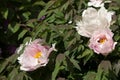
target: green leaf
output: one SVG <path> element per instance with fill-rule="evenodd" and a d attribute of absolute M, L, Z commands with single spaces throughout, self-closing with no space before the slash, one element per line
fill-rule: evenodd
<path fill-rule="evenodd" d="M 6 68 L 9 63 L 9 62 L 10 61 L 6 60 L 1 64 L 0 65 L 0 73 Z"/>
<path fill-rule="evenodd" d="M 25 73 L 21 72 L 17 75 L 16 74 L 15 80 L 23 80 L 24 76 L 24 74 Z"/>
<path fill-rule="evenodd" d="M 76 38 L 74 38 L 66 44 L 65 45 L 67 49 L 73 45 L 76 41 Z"/>
<path fill-rule="evenodd" d="M 24 37 L 24 35 L 29 31 L 27 30 L 23 30 L 18 36 L 18 40 Z"/>
<path fill-rule="evenodd" d="M 59 10 L 57 9 L 53 12 L 55 12 L 55 16 L 58 18 L 64 18 L 64 14 Z"/>
<path fill-rule="evenodd" d="M 70 58 L 70 60 L 73 64 L 78 70 L 82 70 L 81 69 L 78 63 L 80 63 L 78 61 L 72 58 Z"/>
<path fill-rule="evenodd" d="M 56 19 L 54 13 L 53 15 L 47 18 L 46 21 L 50 23 L 53 23 L 55 20 Z"/>
<path fill-rule="evenodd" d="M 54 70 L 52 73 L 52 79 L 50 80 L 56 80 L 57 75 L 60 69 L 60 64 L 62 63 L 56 62 Z"/>
<path fill-rule="evenodd" d="M 66 51 L 64 54 L 67 56 L 69 56 L 70 52 L 71 51 Z"/>
<path fill-rule="evenodd" d="M 40 12 L 38 15 L 38 18 L 36 19 L 40 19 L 43 15 L 44 16 L 49 13 L 51 12 L 46 11 L 56 2 L 52 0 L 53 1 L 49 1 L 46 5 L 45 8 L 41 11 Z"/>
<path fill-rule="evenodd" d="M 114 63 L 113 68 L 115 70 L 115 74 L 118 75 L 120 71 L 120 61 L 119 59 L 117 63 Z"/>
<path fill-rule="evenodd" d="M 19 55 L 18 54 L 14 54 L 8 58 L 6 59 L 13 64 L 15 63 Z"/>
<path fill-rule="evenodd" d="M 84 46 L 83 45 L 79 45 L 78 50 L 79 51 L 83 51 L 84 50 Z M 81 55 L 80 55 L 76 58 L 81 58 Z"/>
<path fill-rule="evenodd" d="M 8 16 L 8 12 L 9 12 L 7 8 L 3 15 L 6 20 Z"/>
<path fill-rule="evenodd" d="M 66 23 L 66 20 L 63 19 L 63 20 L 58 19 L 54 21 L 56 22 L 54 23 L 58 24 L 62 24 Z"/>
<path fill-rule="evenodd" d="M 120 26 L 120 13 L 118 16 L 118 23 Z"/>
<path fill-rule="evenodd" d="M 120 40 L 120 35 L 118 34 L 117 33 L 114 37 L 115 41 L 116 41 Z"/>
<path fill-rule="evenodd" d="M 45 30 L 44 29 L 46 26 L 43 24 L 39 24 L 36 26 L 36 30 L 33 36 L 33 40 L 39 35 L 41 35 L 39 33 Z"/>
<path fill-rule="evenodd" d="M 96 75 L 96 76 L 95 80 L 102 80 L 103 76 L 103 70 L 99 70 Z"/>
<path fill-rule="evenodd" d="M 20 28 L 20 24 L 17 23 L 13 25 L 9 24 L 8 26 L 8 30 L 9 29 L 14 33 L 16 33 Z"/>
<path fill-rule="evenodd" d="M 52 0 L 48 2 L 45 7 L 44 10 L 48 10 L 51 6 L 54 6 L 52 5 L 56 2 L 53 0 Z"/>
<path fill-rule="evenodd" d="M 24 12 L 22 15 L 24 16 L 26 20 L 28 20 L 30 15 L 32 14 L 29 12 Z"/>
<path fill-rule="evenodd" d="M 32 28 L 34 28 L 36 26 L 31 22 L 27 23 L 26 25 Z"/>
<path fill-rule="evenodd" d="M 64 4 L 63 5 L 60 10 L 61 11 L 66 10 L 68 8 L 70 1 L 68 1 Z"/>
<path fill-rule="evenodd" d="M 57 75 L 59 71 L 59 70 L 64 69 L 64 66 L 61 66 L 61 64 L 64 60 L 65 59 L 65 55 L 63 54 L 59 54 L 56 59 L 55 67 L 53 72 L 52 73 L 52 79 L 50 80 L 56 80 Z"/>
<path fill-rule="evenodd" d="M 89 71 L 83 78 L 83 80 L 95 80 L 96 74 L 95 72 Z"/>
<path fill-rule="evenodd" d="M 58 54 L 56 59 L 56 63 L 57 62 L 61 63 L 65 58 L 65 55 L 63 54 Z"/>
<path fill-rule="evenodd" d="M 17 74 L 18 74 L 18 70 L 16 68 L 12 68 L 14 69 L 9 73 L 8 78 L 10 80 L 14 80 Z"/>
<path fill-rule="evenodd" d="M 16 24 L 14 27 L 14 33 L 18 31 L 20 27 L 20 24 Z"/>
<path fill-rule="evenodd" d="M 35 1 L 37 2 L 33 3 L 33 6 L 40 5 L 41 6 L 45 6 L 47 4 L 43 1 Z"/>
<path fill-rule="evenodd" d="M 109 73 L 110 70 L 112 70 L 112 66 L 110 61 L 106 60 L 105 60 L 101 61 L 101 62 L 98 67 L 98 71 L 100 69 L 104 71 L 104 75 L 106 73 Z"/>
<path fill-rule="evenodd" d="M 70 36 L 74 33 L 73 32 L 71 29 L 70 32 L 69 30 L 65 36 L 64 35 L 64 40 L 66 40 L 70 37 L 72 37 Z"/>
<path fill-rule="evenodd" d="M 41 11 L 40 12 L 38 15 L 38 19 L 37 17 L 38 21 L 41 17 L 46 15 L 47 13 L 47 11 L 45 10 L 43 10 Z"/>
<path fill-rule="evenodd" d="M 18 57 L 18 54 L 13 54 L 13 55 L 6 59 L 0 66 L 0 74 L 8 65 L 9 64 L 10 66 L 10 63 L 13 64 L 15 63 Z"/>
<path fill-rule="evenodd" d="M 84 58 L 84 64 L 86 64 L 88 60 L 92 57 L 93 53 L 93 51 L 88 49 L 85 49 L 85 51 L 77 57 L 79 59 Z"/>
<path fill-rule="evenodd" d="M 31 77 L 24 73 L 25 80 L 33 80 Z"/>
<path fill-rule="evenodd" d="M 102 60 L 104 61 L 100 61 L 102 62 L 99 64 L 96 76 L 95 80 L 110 80 L 111 77 L 109 75 L 110 73 L 109 72 L 112 68 L 110 61 L 106 60 Z"/>
<path fill-rule="evenodd" d="M 30 41 L 31 37 L 26 37 L 23 41 L 24 44 L 29 41 Z"/>

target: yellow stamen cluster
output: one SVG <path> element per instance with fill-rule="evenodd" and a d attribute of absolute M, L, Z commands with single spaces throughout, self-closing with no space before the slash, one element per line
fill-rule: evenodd
<path fill-rule="evenodd" d="M 40 58 L 42 53 L 41 52 L 37 52 L 34 56 L 34 58 Z"/>
<path fill-rule="evenodd" d="M 102 44 L 107 40 L 106 37 L 102 37 L 104 38 L 101 38 L 97 41 Z"/>

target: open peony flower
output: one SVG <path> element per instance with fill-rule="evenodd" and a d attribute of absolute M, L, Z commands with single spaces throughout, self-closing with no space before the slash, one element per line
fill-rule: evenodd
<path fill-rule="evenodd" d="M 32 42 L 28 42 L 30 43 L 24 44 L 26 45 L 23 52 L 20 56 L 21 57 L 18 57 L 19 62 L 21 65 L 20 69 L 26 71 L 32 71 L 40 67 L 45 66 L 46 66 L 47 62 L 48 64 L 49 59 L 48 58 L 50 54 L 53 50 L 57 50 L 55 48 L 55 44 L 53 44 L 51 48 L 48 46 L 43 46 L 42 41 L 41 39 L 37 39 Z M 20 49 L 22 48 L 21 46 Z"/>
<path fill-rule="evenodd" d="M 114 49 L 117 42 L 114 42 L 112 38 L 113 36 L 113 34 L 110 29 L 103 29 L 105 30 L 100 30 L 94 31 L 94 32 L 91 38 L 90 39 L 89 47 L 95 51 L 93 52 L 97 52 L 95 53 L 100 54 L 101 53 L 103 55 L 108 55 L 108 53 L 112 51 Z"/>
<path fill-rule="evenodd" d="M 112 14 L 113 16 L 114 12 L 107 11 L 104 7 L 102 7 L 98 10 L 97 10 L 94 8 L 91 7 L 87 8 L 87 9 L 83 11 L 82 16 L 82 20 L 77 22 L 76 25 L 77 25 L 76 28 L 77 32 L 81 35 L 87 37 L 91 37 L 94 32 L 95 31 L 99 29 L 109 28 L 111 23 L 112 18 Z"/>
<path fill-rule="evenodd" d="M 105 4 L 101 2 L 103 2 L 103 0 L 90 0 L 90 2 L 88 2 L 88 6 L 100 7 L 104 5 Z"/>

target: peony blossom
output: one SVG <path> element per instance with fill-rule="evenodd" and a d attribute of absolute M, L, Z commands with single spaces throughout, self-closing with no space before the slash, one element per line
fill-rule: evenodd
<path fill-rule="evenodd" d="M 112 17 L 112 15 L 115 13 L 107 10 L 103 7 L 102 7 L 98 10 L 97 10 L 94 8 L 90 7 L 88 8 L 87 9 L 83 11 L 82 16 L 82 20 L 77 22 L 76 25 L 77 25 L 76 28 L 77 32 L 81 35 L 87 37 L 91 37 L 94 32 L 95 31 L 100 29 L 109 28 L 111 23 Z"/>
<path fill-rule="evenodd" d="M 46 66 L 47 62 L 48 64 L 49 59 L 48 58 L 50 54 L 53 50 L 57 50 L 55 48 L 55 44 L 53 44 L 51 48 L 49 46 L 45 46 L 42 44 L 42 40 L 41 39 L 37 39 L 32 42 L 28 42 L 30 43 L 25 44 L 25 47 L 22 54 L 21 54 L 19 58 L 18 56 L 18 60 L 21 65 L 20 69 L 26 71 L 32 71 L 40 67 L 45 66 Z M 23 49 L 23 44 L 21 48 L 20 46 L 20 50 L 16 51 L 19 52 L 20 52 L 21 49 L 22 47 Z"/>
<path fill-rule="evenodd" d="M 100 7 L 105 5 L 104 4 L 103 2 L 102 4 L 103 0 L 90 0 L 90 2 L 88 2 L 88 6 Z"/>
<path fill-rule="evenodd" d="M 113 34 L 110 29 L 103 29 L 105 30 L 100 30 L 94 31 L 94 32 L 91 38 L 90 39 L 89 47 L 95 51 L 93 52 L 97 52 L 95 53 L 100 54 L 101 53 L 103 55 L 108 55 L 108 53 L 112 51 L 114 49 L 117 42 L 114 42 L 112 38 L 113 36 Z"/>

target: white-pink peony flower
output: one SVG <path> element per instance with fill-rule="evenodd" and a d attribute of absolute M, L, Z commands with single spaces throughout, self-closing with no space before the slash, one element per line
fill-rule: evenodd
<path fill-rule="evenodd" d="M 117 42 L 114 42 L 112 38 L 113 36 L 113 34 L 110 29 L 106 29 L 102 30 L 98 30 L 94 31 L 94 32 L 91 38 L 90 39 L 89 47 L 95 51 L 93 52 L 97 52 L 95 53 L 100 54 L 101 52 L 101 54 L 106 56 L 107 54 L 108 56 L 108 52 L 109 53 L 114 49 Z"/>
<path fill-rule="evenodd" d="M 55 48 L 55 44 L 53 44 L 51 48 L 48 46 L 44 46 L 43 43 L 41 39 L 37 39 L 32 42 L 27 43 L 22 54 L 18 58 L 19 61 L 18 61 L 21 65 L 20 69 L 26 71 L 32 71 L 40 67 L 45 66 L 46 66 L 47 62 L 48 64 L 49 59 L 48 58 L 50 54 L 53 50 L 57 50 Z"/>
<path fill-rule="evenodd" d="M 102 7 L 98 10 L 94 8 L 90 7 L 88 8 L 87 9 L 83 11 L 82 16 L 82 20 L 77 22 L 76 25 L 77 25 L 76 28 L 77 32 L 82 36 L 89 37 L 91 37 L 94 32 L 95 31 L 100 29 L 109 28 L 111 24 L 112 18 L 112 14 L 113 16 L 114 12 L 106 10 L 105 7 Z"/>

